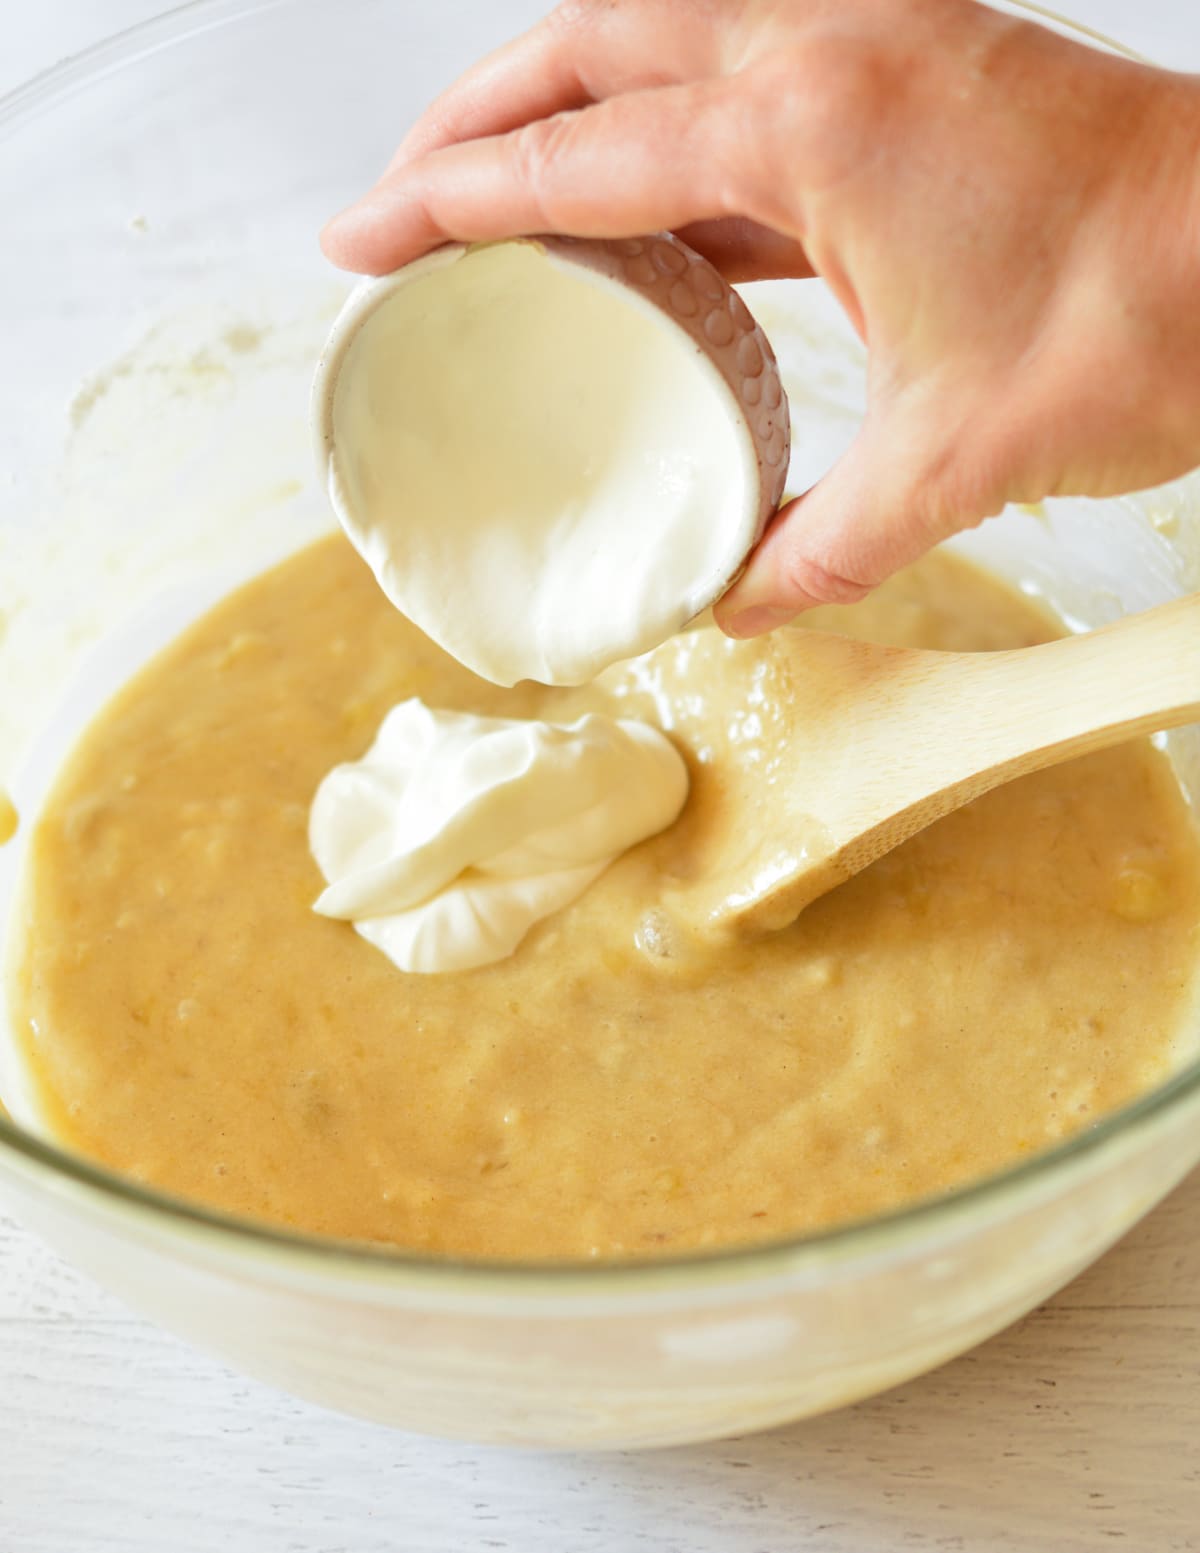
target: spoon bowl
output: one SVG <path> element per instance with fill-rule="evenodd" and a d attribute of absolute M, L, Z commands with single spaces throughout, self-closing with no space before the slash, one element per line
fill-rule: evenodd
<path fill-rule="evenodd" d="M 989 653 L 952 653 L 888 647 L 815 632 L 788 633 L 787 687 L 802 736 L 785 749 L 775 770 L 738 798 L 738 825 L 713 837 L 697 878 L 678 889 L 672 906 L 711 934 L 756 933 L 783 928 L 807 905 L 941 817 L 1015 777 L 1131 739 L 1200 720 L 1200 596 L 1192 594 L 1103 628 L 1032 647 Z"/>

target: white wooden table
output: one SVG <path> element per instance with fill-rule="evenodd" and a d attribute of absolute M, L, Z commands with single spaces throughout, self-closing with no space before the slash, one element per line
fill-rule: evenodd
<path fill-rule="evenodd" d="M 444 1553 L 513 1549 L 515 1553 L 786 1553 L 882 1553 L 886 1550 L 1059 1553 L 1124 1546 L 1137 1553 L 1200 1551 L 1200 1174 L 1094 1269 L 1018 1326 L 940 1372 L 839 1414 L 752 1439 L 641 1456 L 531 1456 L 428 1441 L 342 1420 L 244 1380 L 128 1314 L 17 1227 L 0 1220 L 0 1553 Z M 101 36 L 159 10 L 158 0 L 0 0 L 0 90 Z M 1200 68 L 1200 11 L 1195 0 L 1059 0 L 1078 17 L 1179 68 Z"/>

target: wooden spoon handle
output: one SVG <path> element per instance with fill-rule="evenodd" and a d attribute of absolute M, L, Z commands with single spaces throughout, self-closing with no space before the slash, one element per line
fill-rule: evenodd
<path fill-rule="evenodd" d="M 988 788 L 1022 774 L 1135 737 L 1200 720 L 1200 595 L 1192 595 L 1122 619 L 1108 627 L 1034 647 L 954 660 L 961 687 L 976 703 L 967 747 L 960 749 L 963 763 L 980 771 Z"/>

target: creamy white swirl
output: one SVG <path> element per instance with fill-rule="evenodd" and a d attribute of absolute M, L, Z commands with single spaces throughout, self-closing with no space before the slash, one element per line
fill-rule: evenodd
<path fill-rule="evenodd" d="M 576 899 L 619 854 L 674 822 L 687 799 L 688 777 L 683 757 L 660 731 L 644 724 L 589 713 L 570 725 L 492 718 L 429 708 L 415 698 L 398 705 L 388 715 L 364 758 L 336 767 L 320 784 L 310 813 L 310 847 L 329 885 L 315 903 L 317 912 L 349 922 L 403 971 L 456 972 L 492 962 L 511 954 L 533 924 Z"/>

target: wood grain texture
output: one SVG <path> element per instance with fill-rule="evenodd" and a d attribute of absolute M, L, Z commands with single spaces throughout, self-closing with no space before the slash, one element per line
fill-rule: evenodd
<path fill-rule="evenodd" d="M 21 1230 L 0 1220 L 0 1553 L 395 1553 L 483 1553 L 793 1553 L 1081 1553 L 1123 1547 L 1141 1553 L 1200 1551 L 1200 1176 L 1195 1177 L 1091 1272 L 1009 1332 L 939 1372 L 839 1414 L 748 1440 L 640 1456 L 523 1456 L 402 1436 L 331 1416 L 243 1380 L 134 1318 Z M 166 0 L 63 0 L 28 7 L 6 0 L 0 90 L 101 35 L 161 9 Z M 1200 68 L 1200 28 L 1193 0 L 1058 0 L 1077 16 L 1180 68 Z"/>

